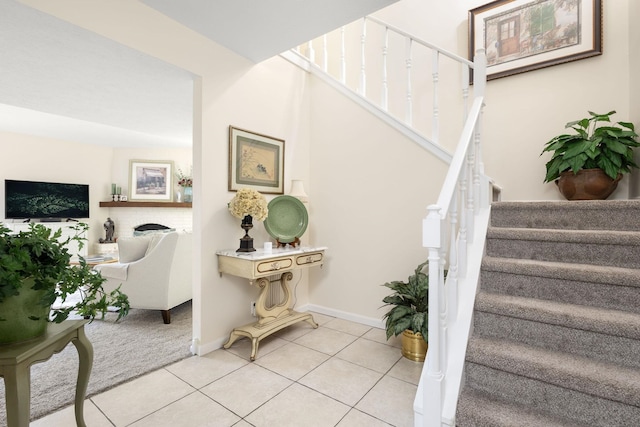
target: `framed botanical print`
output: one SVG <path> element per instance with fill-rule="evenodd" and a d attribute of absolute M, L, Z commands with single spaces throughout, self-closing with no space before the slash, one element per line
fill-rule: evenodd
<path fill-rule="evenodd" d="M 252 188 L 262 193 L 275 194 L 284 194 L 283 184 L 284 174 L 284 140 L 229 126 L 229 172 L 228 187 L 229 191 L 236 191 L 242 188 Z"/>

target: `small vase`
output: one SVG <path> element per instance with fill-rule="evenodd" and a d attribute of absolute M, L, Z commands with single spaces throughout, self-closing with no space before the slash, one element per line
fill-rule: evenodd
<path fill-rule="evenodd" d="M 193 194 L 192 187 L 184 187 L 184 202 L 189 203 L 191 203 L 193 199 Z"/>
<path fill-rule="evenodd" d="M 177 191 L 176 194 L 176 201 L 177 203 L 181 203 L 182 201 L 182 193 L 181 191 Z"/>
<path fill-rule="evenodd" d="M 235 252 L 252 252 L 257 250 L 253 246 L 253 238 L 249 236 L 248 231 L 253 228 L 252 219 L 252 215 L 247 215 L 242 219 L 241 228 L 245 230 L 245 234 L 240 240 L 240 248 Z"/>

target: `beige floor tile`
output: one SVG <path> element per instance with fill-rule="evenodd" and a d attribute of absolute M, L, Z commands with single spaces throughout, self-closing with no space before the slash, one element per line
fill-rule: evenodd
<path fill-rule="evenodd" d="M 161 369 L 126 383 L 118 387 L 92 397 L 91 399 L 94 403 L 117 427 L 126 426 L 193 392 L 194 388 L 165 369 Z"/>
<path fill-rule="evenodd" d="M 131 427 L 227 427 L 234 426 L 241 418 L 199 392 L 195 392 L 187 396 L 132 424 Z"/>
<path fill-rule="evenodd" d="M 324 327 L 321 327 L 295 340 L 294 343 L 301 345 L 332 356 L 334 355 L 357 339 L 358 337 Z"/>
<path fill-rule="evenodd" d="M 401 342 L 400 337 L 392 336 L 387 341 L 386 335 L 386 331 L 383 329 L 375 328 L 371 328 L 368 332 L 363 335 L 363 337 L 380 343 L 385 344 L 399 348 L 401 347 Z"/>
<path fill-rule="evenodd" d="M 330 321 L 336 318 L 334 317 L 314 312 L 310 312 L 313 316 L 315 322 L 319 324 L 321 326 Z"/>
<path fill-rule="evenodd" d="M 382 376 L 382 374 L 340 359 L 332 358 L 299 380 L 300 383 L 350 406 L 355 405 L 379 380 Z"/>
<path fill-rule="evenodd" d="M 167 370 L 196 388 L 200 388 L 235 370 L 240 368 L 249 362 L 241 358 L 224 350 L 220 349 L 201 356 L 193 356 L 175 363 L 166 367 Z"/>
<path fill-rule="evenodd" d="M 376 418 L 384 421 L 397 427 L 413 427 L 413 403 L 417 389 L 417 386 L 385 375 L 374 387 L 356 406 L 355 408 Z"/>
<path fill-rule="evenodd" d="M 75 407 L 72 405 L 61 410 L 41 418 L 30 423 L 30 427 L 67 427 L 76 425 L 75 418 Z M 87 399 L 84 404 L 84 419 L 87 426 L 96 427 L 112 427 L 112 423 L 105 417 L 91 401 Z"/>
<path fill-rule="evenodd" d="M 265 356 L 257 358 L 254 363 L 288 378 L 292 380 L 297 380 L 327 360 L 329 356 L 322 353 L 294 343 L 290 343 Z"/>
<path fill-rule="evenodd" d="M 417 385 L 419 384 L 420 379 L 424 365 L 424 362 L 417 362 L 410 360 L 405 357 L 401 357 L 398 361 L 389 372 L 388 375 L 395 378 Z"/>
<path fill-rule="evenodd" d="M 305 321 L 306 322 L 300 322 L 281 330 L 273 335 L 277 337 L 287 341 L 293 341 L 298 338 L 315 330 L 312 325 Z M 314 322 L 316 316 L 314 313 Z"/>
<path fill-rule="evenodd" d="M 249 364 L 203 388 L 200 391 L 241 417 L 245 416 L 292 384 L 292 381 L 255 364 Z"/>
<path fill-rule="evenodd" d="M 336 427 L 389 427 L 390 425 L 367 414 L 361 412 L 353 408 L 337 425 Z"/>
<path fill-rule="evenodd" d="M 373 370 L 381 373 L 385 373 L 391 369 L 402 356 L 400 351 L 396 348 L 363 338 L 360 338 L 335 355 L 336 357 Z"/>
<path fill-rule="evenodd" d="M 294 384 L 272 399 L 244 419 L 256 427 L 334 427 L 351 408 L 317 392 L 298 384 Z"/>
<path fill-rule="evenodd" d="M 324 324 L 323 326 L 328 328 L 360 337 L 370 330 L 372 328 L 366 325 L 342 319 L 336 318 Z"/>
<path fill-rule="evenodd" d="M 257 356 L 265 355 L 287 344 L 289 340 L 282 339 L 278 337 L 275 334 L 260 341 L 258 345 L 258 351 Z M 247 338 L 242 338 L 237 341 L 228 349 L 225 350 L 248 361 L 250 361 L 252 346 L 251 340 Z"/>

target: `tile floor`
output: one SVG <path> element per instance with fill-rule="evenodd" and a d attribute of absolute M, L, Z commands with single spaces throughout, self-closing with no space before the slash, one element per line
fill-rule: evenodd
<path fill-rule="evenodd" d="M 321 326 L 315 330 L 305 322 L 290 327 L 262 341 L 255 362 L 249 362 L 250 340 L 240 339 L 228 350 L 221 349 L 200 357 L 191 357 L 92 397 L 85 402 L 85 421 L 89 427 L 236 426 L 240 427 L 305 426 L 374 427 L 388 426 L 413 427 L 413 402 L 423 364 L 401 357 L 398 338 L 387 341 L 383 330 L 315 313 L 314 318 Z M 31 423 L 31 427 L 67 427 L 75 425 L 73 410 L 71 406 Z"/>

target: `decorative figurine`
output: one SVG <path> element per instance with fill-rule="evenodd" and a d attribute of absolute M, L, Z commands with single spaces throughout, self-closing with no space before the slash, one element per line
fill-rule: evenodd
<path fill-rule="evenodd" d="M 98 243 L 112 243 L 115 241 L 113 240 L 115 229 L 115 224 L 112 220 L 111 218 L 107 218 L 106 222 L 104 223 L 104 227 L 106 234 L 106 238 L 104 239 L 100 238 Z"/>

